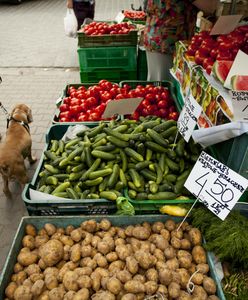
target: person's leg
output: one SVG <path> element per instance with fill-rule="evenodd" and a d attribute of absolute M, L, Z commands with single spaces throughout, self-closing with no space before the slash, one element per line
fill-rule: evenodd
<path fill-rule="evenodd" d="M 74 12 L 76 16 L 78 23 L 78 30 L 80 29 L 82 24 L 83 24 L 84 20 L 87 16 L 86 8 L 85 3 L 87 2 L 73 2 L 73 6 Z"/>
<path fill-rule="evenodd" d="M 156 81 L 168 80 L 170 75 L 169 69 L 171 68 L 173 64 L 172 55 L 168 54 L 163 54 L 158 52 L 154 52 L 146 51 L 147 61 L 148 73 L 147 80 L 149 81 L 158 80 Z"/>

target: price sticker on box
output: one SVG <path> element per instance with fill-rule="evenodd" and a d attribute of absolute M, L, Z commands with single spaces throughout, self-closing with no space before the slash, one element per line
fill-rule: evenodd
<path fill-rule="evenodd" d="M 178 132 L 182 135 L 186 142 L 188 142 L 192 134 L 198 119 L 201 113 L 202 109 L 202 108 L 196 101 L 192 95 L 191 94 L 187 97 L 186 97 L 184 106 L 181 112 L 177 122 Z"/>
<path fill-rule="evenodd" d="M 235 121 L 239 121 L 248 122 L 248 91 L 231 91 L 232 96 L 232 100 L 234 111 L 234 119 Z"/>
<path fill-rule="evenodd" d="M 215 159 L 205 152 L 203 151 L 200 155 L 196 163 L 184 185 L 187 189 L 199 199 L 205 206 L 222 220 L 224 220 L 230 212 L 236 203 L 248 187 L 248 180 L 232 170 L 222 163 Z"/>
<path fill-rule="evenodd" d="M 115 21 L 118 23 L 122 23 L 125 17 L 125 15 L 120 11 L 115 18 Z"/>

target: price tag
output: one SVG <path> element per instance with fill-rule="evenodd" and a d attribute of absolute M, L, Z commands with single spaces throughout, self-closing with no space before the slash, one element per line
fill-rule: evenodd
<path fill-rule="evenodd" d="M 205 206 L 222 220 L 226 220 L 225 219 L 241 196 L 244 193 L 248 186 L 248 180 L 246 179 L 229 168 L 203 151 L 200 155 L 184 186 L 200 200 Z"/>
<path fill-rule="evenodd" d="M 104 118 L 108 118 L 113 116 L 117 114 L 122 115 L 131 114 L 136 110 L 143 98 L 126 98 L 128 99 L 114 100 L 108 102 L 105 110 L 102 117 Z"/>
<path fill-rule="evenodd" d="M 122 23 L 125 17 L 125 15 L 120 11 L 115 18 L 115 21 L 118 23 Z"/>
<path fill-rule="evenodd" d="M 201 113 L 202 109 L 201 107 L 196 101 L 190 93 L 189 97 L 186 97 L 184 106 L 180 114 L 179 118 L 177 122 L 178 132 L 182 135 L 186 142 L 188 142 L 192 134 L 198 119 Z"/>
<path fill-rule="evenodd" d="M 234 120 L 237 121 L 243 121 L 248 122 L 248 91 L 231 91 L 232 95 L 232 100 L 234 111 Z"/>

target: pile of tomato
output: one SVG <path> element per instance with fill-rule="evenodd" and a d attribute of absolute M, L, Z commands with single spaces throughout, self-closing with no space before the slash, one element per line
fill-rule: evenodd
<path fill-rule="evenodd" d="M 129 10 L 125 10 L 124 13 L 125 18 L 127 18 L 133 20 L 145 20 L 146 17 L 146 13 L 143 11 L 137 11 Z"/>
<path fill-rule="evenodd" d="M 135 26 L 131 24 L 125 23 L 127 22 L 116 24 L 109 24 L 105 22 L 96 22 L 94 21 L 89 24 L 85 25 L 84 27 L 79 30 L 83 32 L 87 35 L 93 36 L 96 35 L 100 35 L 111 34 L 109 35 L 116 34 L 128 34 L 131 30 L 135 29 Z"/>
<path fill-rule="evenodd" d="M 124 84 L 123 87 L 119 87 L 119 85 L 106 80 L 102 80 L 96 85 L 91 86 L 87 89 L 84 85 L 77 88 L 70 86 L 67 92 L 68 96 L 63 99 L 63 103 L 59 108 L 60 112 L 59 117 L 59 122 L 74 122 L 97 121 L 101 120 L 108 101 L 115 100 L 117 101 L 122 99 L 142 97 L 143 99 L 136 111 L 129 117 L 133 119 L 137 119 L 141 116 L 154 115 L 164 118 L 178 120 L 178 115 L 174 103 L 167 88 L 159 86 L 158 87 L 148 84 L 146 86 L 138 85 L 133 90 L 128 84 Z"/>
<path fill-rule="evenodd" d="M 234 31 L 226 35 L 212 36 L 206 31 L 201 32 L 193 37 L 186 53 L 190 56 L 194 56 L 196 63 L 203 66 L 203 67 L 210 75 L 214 62 L 217 60 L 222 60 L 233 61 L 235 58 L 238 51 L 241 50 L 247 54 L 248 54 L 248 25 L 237 27 Z"/>

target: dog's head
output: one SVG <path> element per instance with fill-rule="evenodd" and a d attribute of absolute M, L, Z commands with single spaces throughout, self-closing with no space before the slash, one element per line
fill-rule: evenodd
<path fill-rule="evenodd" d="M 18 117 L 18 121 L 21 117 L 22 119 L 22 121 L 26 121 L 27 123 L 31 123 L 33 121 L 32 112 L 30 108 L 25 104 L 16 104 L 11 113 L 11 116 L 14 118 Z"/>

